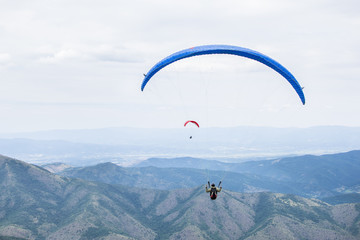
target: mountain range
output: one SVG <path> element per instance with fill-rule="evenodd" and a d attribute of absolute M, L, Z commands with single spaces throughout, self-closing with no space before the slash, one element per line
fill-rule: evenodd
<path fill-rule="evenodd" d="M 227 190 L 222 191 L 215 201 L 210 200 L 202 186 L 191 188 L 181 188 L 172 191 L 130 187 L 71 178 L 56 175 L 40 167 L 0 155 L 0 235 L 20 239 L 249 239 L 360 239 L 360 204 L 342 204 L 333 206 L 319 200 L 303 198 L 295 195 L 265 192 L 255 193 L 238 193 Z"/>
<path fill-rule="evenodd" d="M 211 160 L 191 158 L 187 157 L 170 159 L 152 158 L 142 162 L 133 167 L 122 167 L 112 163 L 104 163 L 92 166 L 67 168 L 59 172 L 60 175 L 92 181 L 140 187 L 168 190 L 176 188 L 190 188 L 205 184 L 209 181 L 218 183 L 221 179 L 228 190 L 239 192 L 253 192 L 266 191 L 296 194 L 305 197 L 320 198 L 328 198 L 343 194 L 360 192 L 360 151 L 351 151 L 346 153 L 328 154 L 319 156 L 309 155 L 260 161 L 252 161 L 241 163 L 227 163 Z"/>

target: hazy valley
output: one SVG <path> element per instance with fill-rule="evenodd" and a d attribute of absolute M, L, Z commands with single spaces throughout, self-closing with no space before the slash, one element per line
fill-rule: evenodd
<path fill-rule="evenodd" d="M 168 158 L 189 156 L 226 162 L 241 162 L 253 160 L 265 160 L 279 157 L 312 154 L 317 155 L 331 153 L 344 152 L 360 148 L 360 128 L 354 127 L 328 126 L 321 126 L 309 128 L 286 128 L 252 127 L 214 128 L 201 128 L 189 131 L 185 129 L 110 128 L 82 130 L 58 130 L 48 131 L 0 134 L 0 153 L 4 155 L 14 157 L 31 163 L 38 164 L 61 162 L 77 166 L 87 166 L 105 162 L 112 162 L 125 166 L 129 166 L 152 157 Z M 190 140 L 190 135 L 194 137 Z"/>

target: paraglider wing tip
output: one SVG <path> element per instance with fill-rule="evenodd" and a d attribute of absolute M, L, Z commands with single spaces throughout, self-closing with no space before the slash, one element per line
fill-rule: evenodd
<path fill-rule="evenodd" d="M 305 105 L 305 98 L 302 98 L 301 100 L 303 105 Z"/>
<path fill-rule="evenodd" d="M 143 74 L 144 78 L 144 79 L 141 85 L 141 91 L 143 91 L 145 87 L 148 80 L 146 82 L 147 74 Z"/>
<path fill-rule="evenodd" d="M 144 91 L 145 86 L 144 82 L 141 86 L 141 91 Z"/>
<path fill-rule="evenodd" d="M 303 104 L 304 106 L 305 104 L 305 97 L 303 91 L 305 87 L 301 87 L 301 95 L 299 95 Z"/>

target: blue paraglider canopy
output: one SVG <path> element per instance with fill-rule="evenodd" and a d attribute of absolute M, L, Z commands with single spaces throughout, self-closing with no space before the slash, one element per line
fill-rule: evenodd
<path fill-rule="evenodd" d="M 163 68 L 172 63 L 182 59 L 200 55 L 213 54 L 228 54 L 240 56 L 252 59 L 262 63 L 266 65 L 274 70 L 283 76 L 292 86 L 297 93 L 301 100 L 304 105 L 305 103 L 305 99 L 304 94 L 300 85 L 293 75 L 284 67 L 279 63 L 271 58 L 263 54 L 253 50 L 241 47 L 228 45 L 207 45 L 203 46 L 199 46 L 183 50 L 175 53 L 165 58 L 156 64 L 151 68 L 147 74 L 144 74 L 144 79 L 141 86 L 142 92 L 151 78 L 159 71 Z"/>

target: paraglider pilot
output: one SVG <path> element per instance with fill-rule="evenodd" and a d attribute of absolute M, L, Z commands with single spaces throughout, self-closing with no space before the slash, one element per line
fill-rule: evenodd
<path fill-rule="evenodd" d="M 210 194 L 210 196 L 211 200 L 215 200 L 217 198 L 217 194 L 219 191 L 220 193 L 222 189 L 221 185 L 221 181 L 220 180 L 218 187 L 216 187 L 214 183 L 211 184 L 211 188 L 210 186 L 210 182 L 209 181 L 207 186 L 206 184 L 206 192 L 209 192 Z"/>

